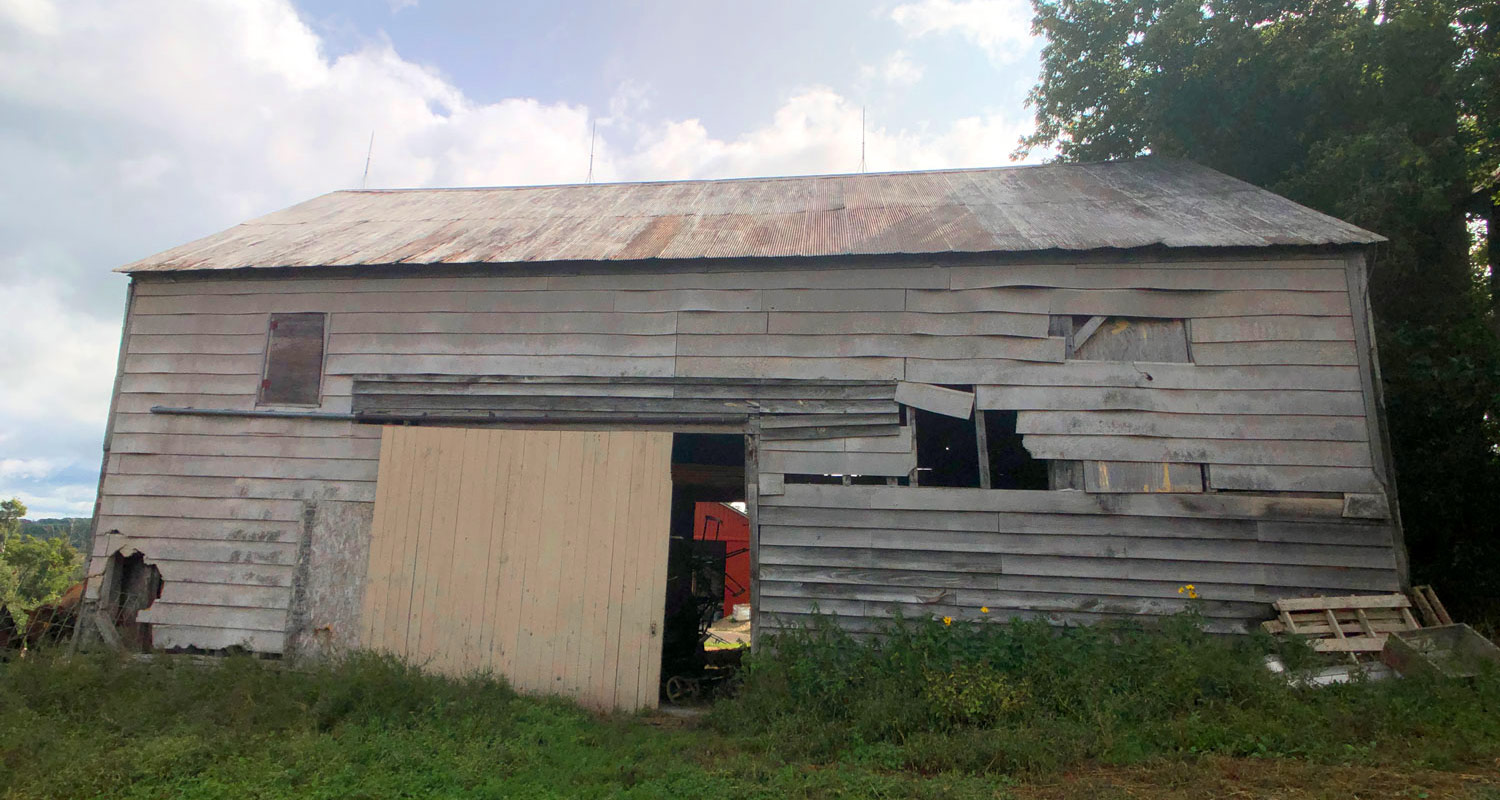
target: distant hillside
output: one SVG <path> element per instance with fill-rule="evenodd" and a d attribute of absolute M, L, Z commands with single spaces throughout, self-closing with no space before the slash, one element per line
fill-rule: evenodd
<path fill-rule="evenodd" d="M 83 551 L 86 547 L 91 522 L 90 518 L 45 518 L 47 519 L 30 520 L 24 519 L 20 520 L 20 533 L 41 539 L 63 538 L 73 547 Z"/>

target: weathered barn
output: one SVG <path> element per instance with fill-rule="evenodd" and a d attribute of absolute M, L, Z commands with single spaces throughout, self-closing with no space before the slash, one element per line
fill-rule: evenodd
<path fill-rule="evenodd" d="M 856 629 L 891 615 L 1040 615 L 1066 623 L 1181 610 L 1180 585 L 1194 583 L 1215 626 L 1240 630 L 1281 596 L 1397 590 L 1405 577 L 1366 292 L 1367 256 L 1380 237 L 1190 162 L 1151 158 L 1119 163 L 751 180 L 482 189 L 335 192 L 124 267 L 132 278 L 96 525 L 89 597 L 109 609 L 125 605 L 158 647 L 300 652 L 352 645 L 389 650 L 446 671 L 494 667 L 522 686 L 624 707 L 655 704 L 670 529 L 695 500 L 747 501 L 757 633 L 829 612 Z M 154 596 L 129 598 L 130 585 L 149 585 Z"/>

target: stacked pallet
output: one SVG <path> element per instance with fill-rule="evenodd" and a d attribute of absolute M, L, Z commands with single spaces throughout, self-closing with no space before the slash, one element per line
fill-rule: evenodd
<path fill-rule="evenodd" d="M 1273 605 L 1278 618 L 1262 623 L 1263 629 L 1274 634 L 1290 634 L 1311 637 L 1313 648 L 1320 652 L 1344 652 L 1353 653 L 1382 651 L 1390 633 L 1416 630 L 1422 627 L 1412 613 L 1410 600 L 1402 593 L 1384 595 L 1296 598 L 1278 600 Z"/>

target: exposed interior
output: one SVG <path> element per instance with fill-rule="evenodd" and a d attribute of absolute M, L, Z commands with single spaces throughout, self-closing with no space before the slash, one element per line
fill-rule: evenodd
<path fill-rule="evenodd" d="M 673 438 L 671 523 L 667 575 L 662 654 L 663 701 L 682 703 L 713 695 L 750 643 L 748 619 L 734 620 L 734 605 L 750 605 L 748 527 L 743 520 L 746 496 L 746 443 L 743 434 L 676 433 Z"/>

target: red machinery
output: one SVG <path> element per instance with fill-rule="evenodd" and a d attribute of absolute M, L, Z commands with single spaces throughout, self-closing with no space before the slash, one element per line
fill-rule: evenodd
<path fill-rule="evenodd" d="M 695 506 L 694 539 L 701 549 L 713 548 L 715 557 L 721 546 L 723 551 L 723 599 L 722 616 L 729 617 L 735 604 L 747 604 L 751 602 L 750 587 L 749 520 L 746 514 L 723 502 L 697 502 Z"/>

